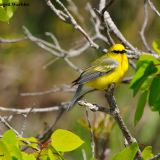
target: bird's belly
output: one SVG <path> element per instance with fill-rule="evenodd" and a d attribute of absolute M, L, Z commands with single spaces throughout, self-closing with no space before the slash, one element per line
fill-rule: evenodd
<path fill-rule="evenodd" d="M 114 73 L 109 74 L 99 77 L 94 80 L 92 80 L 86 83 L 86 86 L 97 89 L 102 90 L 103 90 L 107 89 L 110 84 L 112 83 L 116 83 L 116 84 L 123 78 L 124 74 L 124 72 L 120 69 L 118 67 L 118 69 L 113 72 Z"/>

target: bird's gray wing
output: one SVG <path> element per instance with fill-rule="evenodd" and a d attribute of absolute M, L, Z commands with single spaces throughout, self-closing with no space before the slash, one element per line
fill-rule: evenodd
<path fill-rule="evenodd" d="M 111 58 L 103 58 L 103 59 L 99 61 L 99 59 L 93 63 L 93 65 L 85 70 L 78 78 L 74 81 L 73 82 L 74 85 L 79 84 L 83 84 L 91 80 L 93 80 L 97 78 L 106 74 L 112 73 L 118 65 L 118 61 L 115 60 Z"/>

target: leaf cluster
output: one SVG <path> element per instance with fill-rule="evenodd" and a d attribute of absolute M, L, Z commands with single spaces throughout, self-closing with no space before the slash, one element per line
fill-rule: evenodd
<path fill-rule="evenodd" d="M 133 96 L 137 95 L 138 92 L 140 95 L 137 106 L 134 121 L 136 125 L 139 120 L 140 120 L 143 114 L 144 108 L 146 103 L 148 103 L 152 111 L 156 111 L 160 112 L 160 93 L 159 95 L 160 87 L 160 61 L 150 54 L 143 54 L 139 59 L 137 63 L 136 72 L 131 82 L 130 87 L 132 90 L 133 88 Z M 156 47 L 157 49 L 157 45 L 154 44 Z"/>
<path fill-rule="evenodd" d="M 27 138 L 21 138 L 17 137 L 15 133 L 11 130 L 6 131 L 3 136 L 0 140 L 0 159 L 3 160 L 37 160 L 35 159 L 44 160 L 64 160 L 64 154 L 65 152 L 69 152 L 76 149 L 84 143 L 84 141 L 80 139 L 80 137 L 69 131 L 61 129 L 57 129 L 52 135 L 51 138 L 52 139 L 44 144 L 40 144 L 37 139 L 33 137 Z M 27 150 L 29 148 L 33 151 L 28 152 Z"/>

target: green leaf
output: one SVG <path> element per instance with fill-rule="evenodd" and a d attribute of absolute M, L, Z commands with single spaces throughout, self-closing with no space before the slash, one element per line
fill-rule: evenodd
<path fill-rule="evenodd" d="M 0 0 L 2 1 L 1 4 L 8 4 L 5 6 L 1 6 L 0 9 L 0 21 L 9 22 L 10 19 L 13 15 L 17 7 L 11 4 L 14 3 L 19 3 L 19 0 L 2 0 L 4 1 Z"/>
<path fill-rule="evenodd" d="M 135 115 L 134 119 L 134 123 L 136 126 L 137 123 L 137 121 L 138 123 L 141 118 L 144 110 L 145 103 L 146 104 L 147 99 L 148 91 L 146 91 L 142 93 L 139 99 L 138 104 L 137 106 Z"/>
<path fill-rule="evenodd" d="M 51 160 L 57 160 L 58 158 L 59 157 L 55 155 L 55 153 L 54 155 L 50 149 L 48 151 L 48 155 L 50 159 Z"/>
<path fill-rule="evenodd" d="M 135 96 L 141 87 L 142 85 L 145 81 L 151 74 L 156 73 L 158 69 L 155 67 L 152 61 L 140 61 L 137 65 L 137 69 L 135 74 L 131 82 L 130 87 L 132 90 L 133 88 L 133 95 Z"/>
<path fill-rule="evenodd" d="M 0 154 L 2 158 L 3 156 L 4 160 L 10 160 L 12 156 L 8 148 L 7 144 L 4 143 L 4 142 L 0 140 Z"/>
<path fill-rule="evenodd" d="M 3 144 L 4 147 L 5 145 L 6 151 L 5 153 L 4 151 L 4 156 L 7 156 L 8 154 L 7 152 L 11 153 L 9 155 L 12 157 L 9 159 L 17 158 L 18 160 L 22 160 L 22 157 L 20 149 L 18 144 L 18 140 L 15 133 L 11 130 L 9 130 L 5 132 L 1 140 Z"/>
<path fill-rule="evenodd" d="M 6 13 L 6 10 L 4 8 L 0 7 L 0 21 L 8 22 L 8 17 Z"/>
<path fill-rule="evenodd" d="M 160 40 L 155 40 L 154 42 L 153 40 L 152 46 L 155 51 L 159 54 L 160 54 Z"/>
<path fill-rule="evenodd" d="M 5 132 L 2 138 L 2 140 L 9 144 L 13 144 L 18 147 L 18 141 L 15 133 L 13 132 L 15 131 L 9 130 Z"/>
<path fill-rule="evenodd" d="M 33 137 L 28 137 L 30 138 L 18 138 L 20 143 L 18 143 L 22 146 L 27 146 L 35 149 L 39 149 L 38 140 L 37 139 Z M 27 144 L 23 142 L 30 142 L 29 144 L 27 143 Z"/>
<path fill-rule="evenodd" d="M 155 111 L 159 111 L 160 113 L 160 92 L 159 94 L 160 90 L 160 76 L 158 76 L 154 78 L 152 82 L 150 87 L 149 100 L 149 105 L 150 105 L 152 110 Z"/>
<path fill-rule="evenodd" d="M 53 147 L 54 147 L 56 151 L 64 152 L 68 152 L 76 149 L 85 142 L 81 139 L 80 138 L 80 137 L 69 131 L 61 129 L 56 130 L 54 133 L 53 133 L 51 137 L 52 141 L 51 143 Z"/>
<path fill-rule="evenodd" d="M 148 61 L 148 60 L 153 62 L 154 64 L 160 73 L 160 61 L 157 59 L 152 55 L 147 53 L 144 53 L 140 56 L 139 61 Z"/>
<path fill-rule="evenodd" d="M 154 156 L 152 152 L 152 146 L 147 146 L 147 148 L 146 146 L 142 152 L 142 156 L 143 160 L 147 160 L 153 157 Z"/>
<path fill-rule="evenodd" d="M 22 152 L 22 156 L 23 160 L 36 160 L 36 159 L 32 154 L 28 154 L 24 152 Z"/>
<path fill-rule="evenodd" d="M 118 153 L 114 156 L 112 160 L 133 160 L 138 150 L 138 146 L 137 143 L 134 143 L 132 144 L 124 149 L 124 150 Z"/>
<path fill-rule="evenodd" d="M 39 157 L 40 160 L 42 159 L 43 160 L 47 160 L 48 158 L 48 148 L 42 148 L 44 149 L 40 150 L 40 152 L 36 152 L 34 153 L 35 157 Z"/>

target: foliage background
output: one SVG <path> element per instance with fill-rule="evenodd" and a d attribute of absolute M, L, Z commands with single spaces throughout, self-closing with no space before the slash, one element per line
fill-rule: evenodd
<path fill-rule="evenodd" d="M 54 57 L 31 42 L 27 40 L 26 41 L 13 44 L 0 44 L 0 106 L 11 107 L 17 106 L 32 107 L 44 107 L 56 105 L 63 101 L 69 101 L 73 94 L 65 93 L 58 93 L 32 97 L 24 97 L 20 96 L 20 93 L 27 92 L 36 92 L 50 89 L 54 86 L 58 86 L 62 84 L 69 84 L 79 75 L 62 60 L 57 61 L 57 62 L 45 69 L 42 67 Z M 31 1 L 28 0 L 30 7 L 19 7 L 9 24 L 0 22 L 0 36 L 4 38 L 16 38 L 23 36 L 22 25 L 26 26 L 31 31 L 33 35 L 46 39 L 45 32 L 52 32 L 58 38 L 60 43 L 64 48 L 68 49 L 77 47 L 85 42 L 82 36 L 69 25 L 65 24 L 55 17 L 50 9 L 46 6 L 45 1 L 41 1 L 37 0 Z M 160 119 L 158 114 L 150 111 L 149 107 L 145 107 L 145 112 L 142 119 L 135 128 L 133 121 L 136 105 L 136 98 L 133 98 L 129 85 L 123 84 L 116 89 L 115 95 L 123 117 L 124 117 L 128 127 L 139 142 L 143 145 L 152 145 L 155 153 L 159 151 L 160 138 L 159 135 L 160 124 L 159 123 Z M 139 32 L 143 21 L 143 1 L 138 1 L 122 0 L 120 1 L 115 1 L 109 10 L 114 21 L 126 38 L 134 45 L 142 49 L 144 49 L 139 36 Z M 53 122 L 57 113 L 56 112 L 52 113 L 34 114 L 30 114 L 27 120 L 27 125 L 25 131 L 25 136 L 35 136 L 39 133 L 42 132 L 45 127 Z M 57 128 L 66 128 L 82 135 L 87 132 L 85 129 L 80 128 L 79 122 L 85 117 L 85 113 L 82 107 L 77 106 L 71 111 L 66 113 L 62 118 L 57 125 Z M 155 39 L 159 39 L 159 35 L 160 21 L 150 9 L 149 11 L 149 22 L 145 33 L 149 44 L 151 44 Z M 88 49 L 86 52 L 71 60 L 80 68 L 84 68 L 94 59 L 101 54 L 92 49 Z M 90 21 L 90 16 L 88 12 L 85 8 L 87 1 L 75 1 L 78 7 L 83 23 L 80 24 L 87 30 L 89 34 L 93 33 L 93 27 Z M 111 132 L 111 138 L 109 145 L 113 153 L 115 153 L 123 148 L 122 137 L 120 131 L 116 125 Z M 106 101 L 102 92 L 87 95 L 86 99 L 94 103 L 106 105 Z M 20 130 L 23 123 L 24 117 L 20 115 L 15 117 L 12 122 L 16 129 Z M 97 8 L 98 2 L 94 0 L 90 1 L 93 7 Z M 160 4 L 158 1 L 154 0 L 155 5 L 160 9 Z M 135 72 L 130 68 L 128 75 L 131 75 Z M 96 113 L 90 113 L 91 118 L 94 119 Z M 0 131 L 1 135 L 5 128 L 1 123 L 3 128 Z M 100 117 L 101 113 L 96 115 Z M 87 135 L 84 139 L 88 139 Z M 105 46 L 105 44 L 100 45 Z"/>

